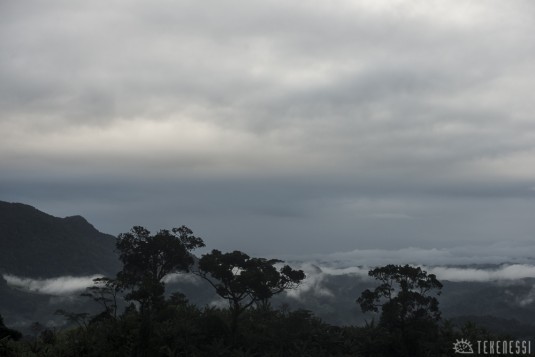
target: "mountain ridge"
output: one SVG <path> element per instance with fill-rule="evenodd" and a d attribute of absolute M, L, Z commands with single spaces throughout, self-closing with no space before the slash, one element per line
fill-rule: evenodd
<path fill-rule="evenodd" d="M 64 218 L 56 217 L 41 211 L 31 205 L 0 201 L 0 273 L 33 278 L 48 278 L 67 275 L 102 274 L 113 274 L 119 269 L 119 262 L 114 252 L 115 244 L 115 237 L 99 231 L 83 217 L 79 215 L 68 216 Z"/>

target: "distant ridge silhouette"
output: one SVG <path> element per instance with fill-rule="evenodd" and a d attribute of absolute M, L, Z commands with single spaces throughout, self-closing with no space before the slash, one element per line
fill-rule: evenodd
<path fill-rule="evenodd" d="M 6 273 L 24 277 L 41 278 L 47 278 L 67 275 L 104 274 L 114 275 L 119 266 L 118 260 L 114 252 L 115 242 L 115 237 L 100 232 L 84 218 L 78 215 L 62 218 L 55 217 L 26 204 L 0 201 L 0 273 Z"/>

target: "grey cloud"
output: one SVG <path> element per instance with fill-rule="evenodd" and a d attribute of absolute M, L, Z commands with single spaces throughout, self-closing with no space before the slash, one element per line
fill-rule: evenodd
<path fill-rule="evenodd" d="M 227 3 L 113 1 L 78 4 L 66 1 L 30 4 L 8 0 L 0 5 L 0 128 L 4 136 L 0 144 L 1 198 L 26 202 L 62 215 L 81 213 L 101 229 L 116 234 L 135 224 L 151 225 L 155 230 L 176 223 L 197 226 L 220 247 L 276 254 L 286 251 L 330 252 L 356 249 L 418 247 L 430 249 L 504 240 L 520 241 L 531 236 L 535 228 L 529 212 L 533 212 L 534 146 L 533 102 L 527 94 L 532 92 L 533 23 L 528 15 L 534 6 L 528 2 L 452 4 L 444 1 L 415 2 L 357 1 L 299 3 L 234 1 Z"/>
<path fill-rule="evenodd" d="M 251 90 L 263 97 L 261 101 L 268 110 L 283 97 L 293 97 L 291 88 L 277 81 L 277 71 L 300 73 L 308 65 L 325 64 L 334 72 L 328 78 L 337 80 L 338 64 L 350 57 L 349 66 L 356 66 L 351 61 L 355 58 L 365 63 L 364 73 L 382 73 L 381 77 L 365 75 L 372 80 L 360 80 L 363 95 L 385 101 L 385 91 L 394 92 L 412 87 L 420 81 L 420 92 L 428 91 L 431 84 L 443 83 L 443 79 L 458 80 L 464 76 L 447 76 L 448 72 L 455 71 L 457 67 L 440 67 L 441 63 L 419 58 L 428 45 L 436 44 L 438 37 L 428 36 L 424 43 L 413 42 L 434 27 L 431 23 L 405 22 L 403 16 L 360 11 L 331 8 L 325 13 L 321 8 L 297 6 L 293 13 L 287 9 L 288 5 L 273 2 L 258 9 L 258 5 L 238 3 L 232 11 L 217 6 L 206 8 L 183 2 L 161 6 L 147 6 L 141 3 L 125 4 L 111 4 L 105 14 L 99 4 L 77 9 L 64 3 L 57 7 L 45 7 L 40 19 L 31 17 L 24 23 L 10 23 L 13 27 L 28 25 L 41 26 L 40 31 L 30 31 L 37 39 L 46 38 L 49 43 L 33 39 L 27 41 L 26 47 L 11 43 L 11 47 L 22 51 L 31 46 L 44 46 L 38 53 L 47 55 L 39 63 L 49 65 L 49 78 L 61 79 L 54 67 L 58 65 L 72 76 L 72 80 L 65 81 L 65 91 L 72 85 L 76 90 L 101 79 L 103 84 L 121 91 L 128 90 L 121 109 L 128 110 L 126 104 L 131 104 L 139 110 L 138 99 L 147 104 L 156 96 L 167 98 L 160 103 L 177 111 L 172 102 L 178 100 L 182 105 L 189 100 L 216 99 L 208 93 L 225 98 L 230 105 L 241 105 L 244 96 L 246 101 Z M 254 78 L 246 75 L 249 68 L 263 58 L 256 55 L 253 47 L 263 40 L 267 47 L 265 55 L 274 57 L 275 62 L 267 63 L 268 67 L 276 70 L 269 83 L 256 82 Z M 460 43 L 450 40 L 449 47 L 460 52 L 473 47 L 473 43 Z M 415 62 L 424 61 L 435 69 L 421 73 L 421 66 L 415 66 Z M 332 91 L 330 97 L 341 99 L 346 91 L 342 87 Z M 240 114 L 246 122 L 255 121 L 246 107 Z M 396 54 L 398 74 L 392 73 L 391 52 Z M 55 16 L 65 16 L 61 26 L 46 20 Z M 60 53 L 73 53 L 71 57 L 59 58 L 58 47 L 68 44 Z M 385 54 L 379 62 L 372 56 L 374 48 Z M 447 38 L 452 34 L 446 29 L 441 29 L 442 36 Z M 100 85 L 105 94 L 114 96 L 105 86 Z M 218 53 L 217 64 L 213 62 L 211 53 Z M 379 33 L 380 41 L 370 39 L 374 33 Z M 75 30 L 68 35 L 65 34 L 64 28 Z M 146 96 L 144 100 L 135 93 L 143 89 L 139 96 Z M 383 24 L 391 22 L 391 30 Z M 358 41 L 370 42 L 366 47 Z M 294 38 L 288 45 L 287 37 Z M 71 103 L 76 107 L 84 103 Z M 240 91 L 240 83 L 246 86 Z M 82 107 L 90 108 L 90 102 Z M 404 47 L 399 48 L 400 39 Z M 313 54 L 307 51 L 317 49 Z M 30 90 L 36 86 L 30 83 Z"/>
<path fill-rule="evenodd" d="M 358 249 L 351 251 L 307 256 L 309 257 L 288 256 L 287 259 L 296 261 L 303 260 L 312 262 L 323 267 L 327 267 L 340 271 L 356 268 L 358 273 L 364 267 L 373 267 L 391 264 L 406 264 L 427 266 L 448 277 L 454 276 L 458 273 L 468 273 L 465 275 L 477 277 L 478 273 L 484 274 L 484 279 L 516 279 L 533 276 L 533 257 L 531 253 L 534 248 L 532 242 L 511 242 L 499 241 L 492 244 L 488 244 L 453 246 L 441 248 L 425 248 L 413 247 L 397 249 Z M 503 265 L 495 270 L 465 267 L 472 265 L 489 265 Z M 458 271 L 453 266 L 461 266 Z M 485 273 L 481 273 L 484 269 Z"/>

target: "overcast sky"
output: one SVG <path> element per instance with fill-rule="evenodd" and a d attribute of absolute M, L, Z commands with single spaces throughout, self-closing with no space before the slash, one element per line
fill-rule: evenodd
<path fill-rule="evenodd" d="M 56 216 L 81 214 L 102 231 L 113 234 L 127 231 L 135 224 L 155 230 L 185 224 L 204 238 L 210 248 L 239 249 L 255 255 L 341 254 L 363 250 L 436 249 L 461 252 L 463 246 L 491 248 L 506 249 L 502 255 L 535 252 L 535 40 L 535 3 L 528 0 L 435 1 L 431 0 L 309 1 L 119 1 L 31 1 L 1 0 L 0 13 L 0 200 L 28 203 Z"/>

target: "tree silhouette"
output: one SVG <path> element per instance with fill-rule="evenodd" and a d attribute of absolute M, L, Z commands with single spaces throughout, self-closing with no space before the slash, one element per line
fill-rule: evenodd
<path fill-rule="evenodd" d="M 81 294 L 81 296 L 88 297 L 94 300 L 98 304 L 102 306 L 104 310 L 101 315 L 109 316 L 117 319 L 118 299 L 118 295 L 121 289 L 119 282 L 116 280 L 105 277 L 93 279 L 94 286 L 86 288 L 86 292 Z"/>
<path fill-rule="evenodd" d="M 267 301 L 274 295 L 280 293 L 285 290 L 297 287 L 305 277 L 303 270 L 295 270 L 286 265 L 278 270 L 274 265 L 283 262 L 276 259 L 252 258 L 240 251 L 235 251 L 228 253 L 222 253 L 218 250 L 214 250 L 210 253 L 203 255 L 198 264 L 199 270 L 195 273 L 210 283 L 215 289 L 217 294 L 228 301 L 231 314 L 231 331 L 236 334 L 239 316 L 248 308 L 257 302 L 267 305 Z"/>
<path fill-rule="evenodd" d="M 2 315 L 0 315 L 0 340 L 5 339 L 3 338 L 8 339 L 19 340 L 22 336 L 22 334 L 18 331 L 9 328 L 5 326 Z"/>
<path fill-rule="evenodd" d="M 139 302 L 141 311 L 155 307 L 163 301 L 163 295 L 165 290 L 163 280 L 168 274 L 176 272 L 187 272 L 194 262 L 193 258 L 190 252 L 195 249 L 204 246 L 202 239 L 193 235 L 192 231 L 184 226 L 170 230 L 161 230 L 153 236 L 147 229 L 136 225 L 130 232 L 119 234 L 116 246 L 120 254 L 119 257 L 123 264 L 123 268 L 117 275 L 117 280 L 122 287 L 131 290 L 126 296 L 126 300 L 133 300 Z"/>
<path fill-rule="evenodd" d="M 381 316 L 379 322 L 379 327 L 385 328 L 390 334 L 389 338 L 392 342 L 398 356 L 418 356 L 423 354 L 422 349 L 425 344 L 436 336 L 440 314 L 437 297 L 429 295 L 434 292 L 439 296 L 442 285 L 433 274 L 428 274 L 419 267 L 392 265 L 386 265 L 369 271 L 369 275 L 379 281 L 380 285 L 373 290 L 366 289 L 357 300 L 363 312 L 378 312 L 381 307 Z"/>
<path fill-rule="evenodd" d="M 149 355 L 152 348 L 151 343 L 154 325 L 152 321 L 153 317 L 152 311 L 162 308 L 165 302 L 164 296 L 165 286 L 163 279 L 169 274 L 176 272 L 188 272 L 194 261 L 191 251 L 205 245 L 201 238 L 194 236 L 192 231 L 184 226 L 170 230 L 160 230 L 157 234 L 153 235 L 146 229 L 140 226 L 134 226 L 130 232 L 119 234 L 116 244 L 119 253 L 119 257 L 123 264 L 123 268 L 117 275 L 117 281 L 120 287 L 130 291 L 125 297 L 126 300 L 139 302 L 141 322 L 139 333 L 139 341 L 136 354 L 144 356 Z"/>

